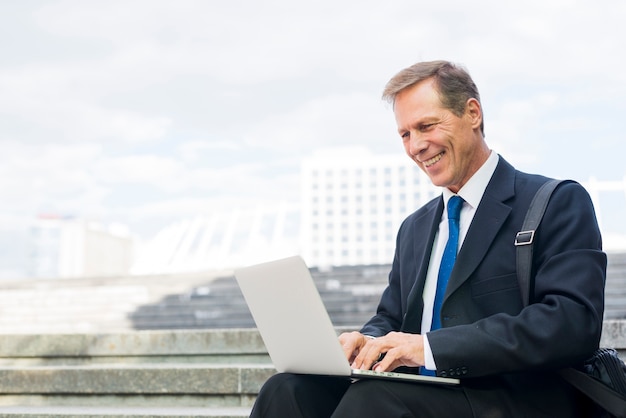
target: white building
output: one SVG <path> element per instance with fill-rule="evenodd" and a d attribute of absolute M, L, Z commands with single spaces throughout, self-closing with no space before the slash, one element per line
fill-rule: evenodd
<path fill-rule="evenodd" d="M 440 189 L 434 186 L 423 172 L 404 155 L 377 155 L 364 151 L 340 152 L 333 150 L 327 153 L 321 152 L 303 162 L 301 174 L 302 184 L 300 245 L 302 254 L 309 265 L 322 267 L 348 265 L 387 264 L 392 262 L 397 229 L 406 216 L 440 193 Z"/>
<path fill-rule="evenodd" d="M 36 278 L 45 278 L 98 277 L 128 274 L 133 259 L 133 241 L 126 228 L 120 225 L 105 227 L 97 223 L 75 218 L 58 216 L 42 216 L 36 221 L 31 229 L 30 240 L 29 267 L 28 276 Z"/>

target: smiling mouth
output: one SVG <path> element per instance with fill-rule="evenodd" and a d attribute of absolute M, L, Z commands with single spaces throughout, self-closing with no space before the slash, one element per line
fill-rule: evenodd
<path fill-rule="evenodd" d="M 430 159 L 423 162 L 423 165 L 427 168 L 431 166 L 440 160 L 445 152 L 442 152 Z"/>

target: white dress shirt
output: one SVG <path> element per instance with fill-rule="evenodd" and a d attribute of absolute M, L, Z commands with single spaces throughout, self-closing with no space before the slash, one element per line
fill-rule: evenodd
<path fill-rule="evenodd" d="M 424 308 L 421 327 L 424 340 L 425 369 L 436 370 L 436 364 L 428 341 L 427 330 L 430 331 L 433 313 L 433 308 L 437 284 L 439 267 L 449 233 L 448 226 L 447 207 L 449 199 L 454 195 L 449 189 L 443 188 L 442 193 L 444 201 L 444 209 L 434 241 L 432 250 L 423 293 Z M 457 193 L 464 201 L 460 214 L 459 229 L 459 243 L 458 248 L 460 249 L 486 188 L 495 170 L 499 160 L 498 154 L 492 151 L 486 162 L 481 167 Z"/>

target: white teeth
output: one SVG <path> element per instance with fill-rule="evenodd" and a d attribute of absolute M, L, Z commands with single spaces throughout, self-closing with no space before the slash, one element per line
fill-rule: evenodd
<path fill-rule="evenodd" d="M 428 167 L 439 161 L 442 157 L 443 156 L 443 152 L 424 162 L 425 167 Z"/>

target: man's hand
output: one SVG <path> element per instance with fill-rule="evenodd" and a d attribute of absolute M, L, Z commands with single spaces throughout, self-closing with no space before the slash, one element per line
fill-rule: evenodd
<path fill-rule="evenodd" d="M 378 371 L 389 371 L 401 366 L 415 367 L 424 366 L 424 355 L 423 336 L 418 334 L 413 334 L 398 332 L 391 332 L 385 336 L 374 339 L 368 339 L 360 333 L 356 332 L 340 336 L 340 341 L 346 353 L 351 350 L 353 360 L 350 356 L 346 356 L 352 363 L 351 367 L 357 369 L 372 369 Z M 383 354 L 385 358 L 381 358 Z"/>
<path fill-rule="evenodd" d="M 339 336 L 339 340 L 342 347 L 345 355 L 349 362 L 352 363 L 362 348 L 366 343 L 369 337 L 366 337 L 362 334 L 356 331 L 348 333 L 343 333 Z"/>

